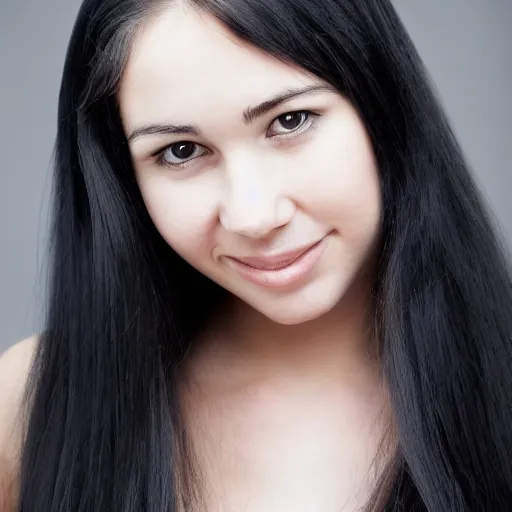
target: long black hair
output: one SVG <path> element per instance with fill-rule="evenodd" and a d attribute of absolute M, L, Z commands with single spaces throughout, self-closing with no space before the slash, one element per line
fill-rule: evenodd
<path fill-rule="evenodd" d="M 383 204 L 382 242 L 372 295 L 382 369 L 390 397 L 398 447 L 368 507 L 380 511 L 506 511 L 512 504 L 512 294 L 510 264 L 487 209 L 432 88 L 424 66 L 389 0 L 188 0 L 190 4 L 218 18 L 233 34 L 279 59 L 299 66 L 335 86 L 357 109 L 370 136 L 379 167 Z M 177 369 L 196 338 L 228 294 L 183 261 L 161 238 L 149 218 L 137 187 L 119 114 L 116 92 L 135 35 L 142 24 L 173 4 L 162 0 L 84 0 L 69 45 L 60 92 L 54 178 L 51 279 L 46 326 L 41 336 L 27 394 L 27 429 L 21 458 L 19 512 L 176 512 L 179 498 L 178 470 L 189 467 L 185 427 L 180 415 Z"/>

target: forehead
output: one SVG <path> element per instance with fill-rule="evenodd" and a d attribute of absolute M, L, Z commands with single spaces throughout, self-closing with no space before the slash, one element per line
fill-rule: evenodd
<path fill-rule="evenodd" d="M 136 123 L 158 121 L 167 113 L 188 120 L 197 112 L 203 121 L 210 114 L 218 118 L 219 110 L 226 109 L 241 112 L 245 107 L 274 95 L 284 89 L 317 83 L 318 79 L 298 67 L 284 63 L 238 39 L 219 22 L 208 15 L 187 7 L 172 7 L 141 28 L 135 39 L 119 89 L 119 100 L 123 119 L 128 128 Z"/>

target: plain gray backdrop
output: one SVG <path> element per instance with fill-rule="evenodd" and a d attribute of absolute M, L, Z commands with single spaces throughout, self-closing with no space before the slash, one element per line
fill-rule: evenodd
<path fill-rule="evenodd" d="M 46 283 L 45 260 L 49 211 L 48 204 L 51 185 L 51 159 L 56 128 L 58 90 L 68 39 L 80 4 L 80 0 L 0 0 L 0 142 L 1 160 L 0 213 L 0 353 L 12 343 L 40 330 L 44 308 L 44 295 Z M 509 156 L 512 145 L 512 0 L 394 0 L 395 5 L 428 68 L 435 86 L 476 178 L 496 216 L 496 227 L 507 248 L 512 248 L 512 167 Z"/>

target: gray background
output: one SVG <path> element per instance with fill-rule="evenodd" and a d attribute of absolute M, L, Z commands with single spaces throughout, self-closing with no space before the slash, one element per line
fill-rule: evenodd
<path fill-rule="evenodd" d="M 48 223 L 48 200 L 51 184 L 51 157 L 55 135 L 58 90 L 67 42 L 80 4 L 80 0 L 0 0 L 0 177 L 0 352 L 16 341 L 36 332 L 40 327 L 43 313 L 45 282 L 45 251 Z M 496 214 L 496 225 L 508 248 L 512 247 L 512 166 L 509 159 L 509 150 L 512 145 L 512 31 L 512 0 L 394 0 L 395 5 L 429 69 L 433 81 L 477 179 Z"/>

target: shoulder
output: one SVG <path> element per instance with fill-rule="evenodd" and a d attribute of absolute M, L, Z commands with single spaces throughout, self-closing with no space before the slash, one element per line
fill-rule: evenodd
<path fill-rule="evenodd" d="M 12 431 L 15 426 L 19 408 L 22 400 L 28 375 L 38 340 L 38 336 L 31 336 L 31 337 L 17 343 L 3 352 L 0 356 L 0 453 L 5 454 L 5 446 L 10 444 L 10 439 Z"/>
<path fill-rule="evenodd" d="M 19 422 L 19 413 L 26 385 L 27 380 L 38 339 L 36 335 L 15 344 L 0 354 L 0 505 L 4 506 L 10 493 L 7 489 L 11 487 L 18 463 L 19 451 L 21 447 L 21 431 L 22 427 Z M 1 510 L 9 510 L 9 508 L 1 508 Z"/>
<path fill-rule="evenodd" d="M 4 456 L 12 449 L 12 441 L 17 429 L 17 419 L 35 349 L 38 339 L 37 335 L 31 337 L 19 342 L 9 348 L 0 355 L 0 454 Z"/>

